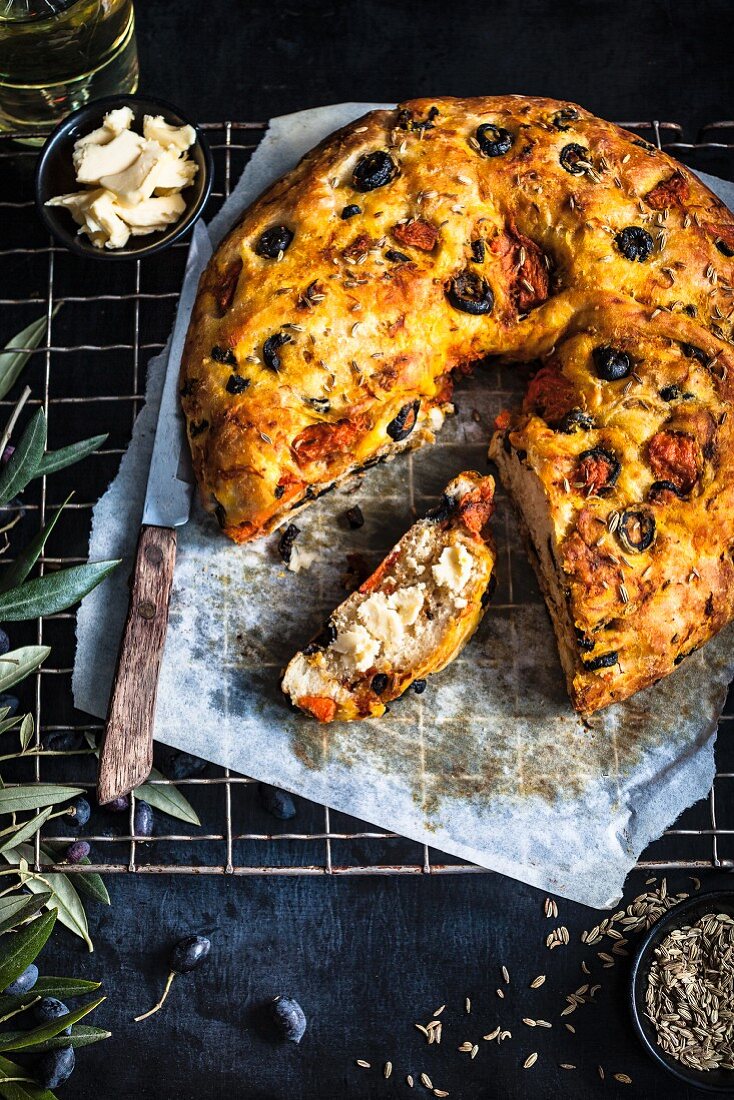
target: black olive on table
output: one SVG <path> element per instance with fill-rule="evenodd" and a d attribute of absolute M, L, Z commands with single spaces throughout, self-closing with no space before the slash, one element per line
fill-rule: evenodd
<path fill-rule="evenodd" d="M 632 262 L 645 262 L 653 252 L 654 244 L 652 235 L 640 226 L 628 226 L 619 231 L 614 238 L 616 246 L 624 257 Z"/>
<path fill-rule="evenodd" d="M 295 817 L 297 812 L 293 798 L 290 793 L 281 789 L 264 783 L 259 783 L 258 790 L 261 803 L 266 811 L 279 820 L 289 820 Z"/>
<path fill-rule="evenodd" d="M 479 126 L 476 131 L 475 137 L 482 153 L 490 157 L 496 157 L 504 155 L 511 149 L 514 139 L 512 134 L 507 130 L 490 123 L 486 123 Z"/>
<path fill-rule="evenodd" d="M 294 237 L 293 232 L 283 225 L 278 225 L 265 230 L 258 240 L 254 249 L 257 254 L 264 258 L 277 259 L 279 255 L 287 251 Z"/>
<path fill-rule="evenodd" d="M 300 1043 L 306 1030 L 307 1024 L 305 1014 L 297 1001 L 287 997 L 277 997 L 272 1003 L 270 1010 L 272 1022 L 280 1037 L 285 1040 Z"/>
<path fill-rule="evenodd" d="M 353 173 L 353 185 L 356 190 L 364 193 L 369 192 L 385 185 L 392 181 L 398 174 L 398 168 L 389 153 L 383 150 L 379 150 L 364 154 L 359 158 Z"/>
<path fill-rule="evenodd" d="M 446 293 L 448 299 L 452 306 L 458 310 L 473 315 L 481 315 L 490 313 L 494 304 L 494 294 L 488 282 L 474 271 L 464 271 L 453 278 L 449 284 Z"/>
<path fill-rule="evenodd" d="M 281 558 L 285 564 L 289 564 L 294 543 L 301 530 L 294 524 L 290 522 L 286 527 L 279 540 L 278 545 L 278 551 Z"/>
<path fill-rule="evenodd" d="M 361 528 L 364 524 L 364 517 L 361 509 L 359 505 L 355 505 L 347 510 L 346 515 L 347 521 L 350 529 L 355 530 Z"/>
<path fill-rule="evenodd" d="M 632 371 L 633 366 L 631 358 L 625 351 L 607 345 L 594 348 L 592 355 L 596 372 L 602 380 L 611 382 L 618 381 L 628 376 Z"/>

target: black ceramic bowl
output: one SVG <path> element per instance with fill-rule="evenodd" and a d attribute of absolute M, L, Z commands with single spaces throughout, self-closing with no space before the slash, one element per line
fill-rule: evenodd
<path fill-rule="evenodd" d="M 692 924 L 705 915 L 713 913 L 726 913 L 734 918 L 734 890 L 718 890 L 707 893 L 702 893 L 675 906 L 651 928 L 642 943 L 633 964 L 631 978 L 631 1004 L 633 1023 L 644 1046 L 655 1061 L 669 1072 L 689 1085 L 704 1091 L 734 1095 L 734 1071 L 726 1070 L 699 1071 L 688 1067 L 666 1053 L 657 1043 L 657 1032 L 645 1012 L 645 996 L 650 968 L 656 948 L 668 933 L 679 927 Z"/>
<path fill-rule="evenodd" d="M 73 112 L 52 131 L 40 152 L 35 175 L 35 197 L 39 215 L 56 240 L 76 254 L 102 260 L 139 259 L 166 248 L 188 231 L 202 213 L 212 187 L 213 163 L 210 148 L 200 129 L 183 116 L 170 103 L 140 95 L 121 95 L 93 101 Z M 143 114 L 160 115 L 171 125 L 191 124 L 196 132 L 196 140 L 187 153 L 199 167 L 193 183 L 181 192 L 186 207 L 180 219 L 166 229 L 145 236 L 131 237 L 125 249 L 97 249 L 85 236 L 77 234 L 77 226 L 68 210 L 62 207 L 47 207 L 44 202 L 53 197 L 82 190 L 85 186 L 76 182 L 72 159 L 74 142 L 101 125 L 104 115 L 112 109 L 129 105 L 135 116 L 133 128 L 141 131 Z"/>

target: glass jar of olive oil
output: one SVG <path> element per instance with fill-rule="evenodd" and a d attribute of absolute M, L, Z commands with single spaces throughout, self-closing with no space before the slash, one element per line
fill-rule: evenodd
<path fill-rule="evenodd" d="M 71 111 L 91 100 L 110 95 L 135 92 L 138 81 L 138 65 L 132 0 L 0 0 L 0 131 L 37 129 L 48 130 Z"/>

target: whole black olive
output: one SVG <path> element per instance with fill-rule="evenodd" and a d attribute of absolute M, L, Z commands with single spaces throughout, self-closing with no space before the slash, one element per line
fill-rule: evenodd
<path fill-rule="evenodd" d="M 681 491 L 674 483 L 668 480 L 660 480 L 653 483 L 648 491 L 648 500 L 652 503 L 657 503 L 663 500 L 665 493 L 671 493 L 680 499 L 685 499 L 685 495 Z"/>
<path fill-rule="evenodd" d="M 211 350 L 211 357 L 217 362 L 227 365 L 235 366 L 237 365 L 237 361 L 232 349 L 223 347 L 216 344 Z"/>
<path fill-rule="evenodd" d="M 513 135 L 505 129 L 490 123 L 484 123 L 477 128 L 475 136 L 482 153 L 490 157 L 496 157 L 504 155 L 509 152 L 514 140 Z"/>
<path fill-rule="evenodd" d="M 446 294 L 451 305 L 458 310 L 474 315 L 488 314 L 492 310 L 494 303 L 494 294 L 488 282 L 476 273 L 467 270 L 454 277 L 449 284 Z"/>
<path fill-rule="evenodd" d="M 349 204 L 343 208 L 341 215 L 342 220 L 348 220 L 354 216 L 361 213 L 361 208 L 355 204 Z"/>
<path fill-rule="evenodd" d="M 472 261 L 478 263 L 483 263 L 485 259 L 486 251 L 485 241 L 480 238 L 471 242 Z"/>
<path fill-rule="evenodd" d="M 677 384 L 671 384 L 660 389 L 659 395 L 662 400 L 669 402 L 680 399 L 682 392 L 680 388 Z"/>
<path fill-rule="evenodd" d="M 306 1017 L 300 1005 L 294 999 L 285 997 L 278 997 L 273 1002 L 270 1010 L 273 1023 L 280 1037 L 298 1044 L 302 1039 L 307 1027 Z"/>
<path fill-rule="evenodd" d="M 297 525 L 290 523 L 285 529 L 278 542 L 278 548 L 279 554 L 284 563 L 288 564 L 290 561 L 292 549 L 300 530 Z"/>
<path fill-rule="evenodd" d="M 578 120 L 579 116 L 577 109 L 570 106 L 562 109 L 553 116 L 552 123 L 555 128 L 560 131 L 565 131 L 570 128 L 568 124 Z"/>
<path fill-rule="evenodd" d="M 261 782 L 258 786 L 258 791 L 261 804 L 266 811 L 279 820 L 289 820 L 295 817 L 297 812 L 294 800 L 290 793 L 281 789 Z"/>
<path fill-rule="evenodd" d="M 396 442 L 402 441 L 410 435 L 415 426 L 418 412 L 420 405 L 420 399 L 416 399 L 402 407 L 395 418 L 387 425 L 386 430 L 387 434 Z"/>
<path fill-rule="evenodd" d="M 637 553 L 647 550 L 655 540 L 656 528 L 655 518 L 649 510 L 638 507 L 623 511 L 616 532 L 618 538 L 623 547 L 630 552 Z"/>
<path fill-rule="evenodd" d="M 415 694 L 420 695 L 424 693 L 426 689 L 427 685 L 427 681 L 424 679 L 418 679 L 413 682 L 412 687 Z"/>
<path fill-rule="evenodd" d="M 728 258 L 734 257 L 734 249 L 724 239 L 718 238 L 715 243 L 716 247 L 722 254 Z"/>
<path fill-rule="evenodd" d="M 328 648 L 337 639 L 337 630 L 333 623 L 329 621 L 324 628 L 304 649 L 305 655 L 311 655 L 321 650 Z"/>
<path fill-rule="evenodd" d="M 189 973 L 198 967 L 200 963 L 206 959 L 210 952 L 211 943 L 208 938 L 197 935 L 191 935 L 182 939 L 175 944 L 169 956 L 169 962 L 170 970 L 178 974 L 184 974 Z"/>
<path fill-rule="evenodd" d="M 355 505 L 347 510 L 346 515 L 347 521 L 350 529 L 355 530 L 361 528 L 364 524 L 364 517 L 361 509 L 359 505 Z"/>
<path fill-rule="evenodd" d="M 614 240 L 620 252 L 629 260 L 633 262 L 643 262 L 647 260 L 653 251 L 654 244 L 652 236 L 644 229 L 638 226 L 628 226 L 619 231 L 615 236 Z"/>
<path fill-rule="evenodd" d="M 581 175 L 585 172 L 589 162 L 589 150 L 576 143 L 572 143 L 565 146 L 562 150 L 559 158 L 561 166 L 568 172 L 573 175 Z"/>
<path fill-rule="evenodd" d="M 626 352 L 608 345 L 596 347 L 593 351 L 593 359 L 596 372 L 599 378 L 606 381 L 613 382 L 618 381 L 628 376 L 632 370 L 632 360 Z"/>
<path fill-rule="evenodd" d="M 250 379 L 244 377 L 236 373 L 232 373 L 226 385 L 226 389 L 230 394 L 235 395 L 242 393 L 250 386 Z"/>
<path fill-rule="evenodd" d="M 681 349 L 686 357 L 695 360 L 705 366 L 708 361 L 708 357 L 703 349 L 689 343 L 683 342 L 681 345 Z"/>
<path fill-rule="evenodd" d="M 582 661 L 584 669 L 590 671 L 594 671 L 606 668 L 612 667 L 618 663 L 618 655 L 617 651 L 611 651 L 593 658 L 589 658 Z"/>
<path fill-rule="evenodd" d="M 398 169 L 390 154 L 383 150 L 378 150 L 371 153 L 363 154 L 359 159 L 353 173 L 353 185 L 356 190 L 365 193 L 386 185 L 398 175 Z"/>
<path fill-rule="evenodd" d="M 292 338 L 289 334 L 282 332 L 278 332 L 267 338 L 263 345 L 262 353 L 265 366 L 272 371 L 277 372 L 281 369 L 281 362 L 278 352 L 281 347 L 291 342 Z"/>
<path fill-rule="evenodd" d="M 289 248 L 294 236 L 293 232 L 283 225 L 276 225 L 264 231 L 257 242 L 254 249 L 257 254 L 264 258 L 275 259 Z"/>
<path fill-rule="evenodd" d="M 372 691 L 376 694 L 382 694 L 386 689 L 388 685 L 388 676 L 383 673 L 378 673 L 372 678 L 371 685 Z"/>
<path fill-rule="evenodd" d="M 385 256 L 389 261 L 399 263 L 406 262 L 410 262 L 410 257 L 400 251 L 392 249 L 388 249 L 385 253 Z"/>
<path fill-rule="evenodd" d="M 573 434 L 577 431 L 584 430 L 593 430 L 595 426 L 594 418 L 587 412 L 579 408 L 573 408 L 562 418 L 559 424 L 559 430 L 565 434 Z"/>

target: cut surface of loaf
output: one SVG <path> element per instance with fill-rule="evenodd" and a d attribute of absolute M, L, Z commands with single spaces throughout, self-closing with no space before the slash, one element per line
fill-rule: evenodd
<path fill-rule="evenodd" d="M 387 703 L 402 694 L 412 683 L 442 669 L 456 657 L 476 629 L 487 605 L 495 557 L 487 526 L 493 507 L 494 479 L 466 471 L 449 484 L 437 509 L 413 525 L 369 578 L 334 611 L 323 633 L 290 661 L 282 680 L 283 691 L 298 708 L 324 722 L 381 716 Z"/>

